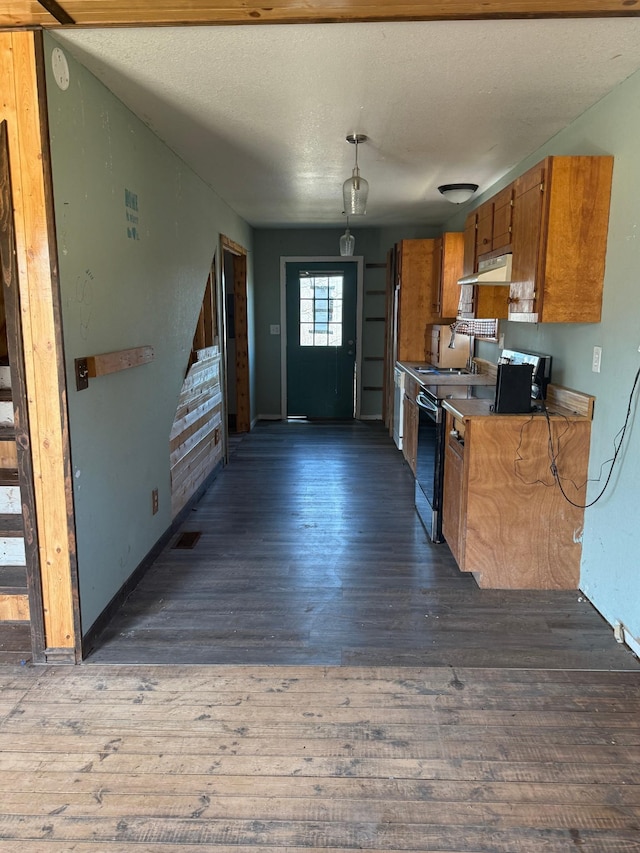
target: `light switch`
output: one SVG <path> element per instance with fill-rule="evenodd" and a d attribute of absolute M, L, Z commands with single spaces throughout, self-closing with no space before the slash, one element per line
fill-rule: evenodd
<path fill-rule="evenodd" d="M 270 327 L 270 334 L 273 335 L 280 335 L 280 325 L 278 324 L 271 324 Z"/>

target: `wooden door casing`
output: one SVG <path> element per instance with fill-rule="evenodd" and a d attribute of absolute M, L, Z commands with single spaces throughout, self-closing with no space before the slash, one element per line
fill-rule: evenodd
<path fill-rule="evenodd" d="M 27 589 L 26 594 L 26 613 L 21 609 L 22 618 L 29 619 L 33 660 L 38 663 L 44 661 L 45 637 L 37 526 L 36 521 L 32 458 L 26 393 L 23 340 L 21 325 L 21 315 L 16 258 L 12 192 L 11 188 L 7 123 L 3 120 L 0 124 L 0 260 L 2 272 L 2 301 L 6 327 L 6 346 L 11 375 L 11 385 L 14 414 L 15 453 L 22 514 Z"/>

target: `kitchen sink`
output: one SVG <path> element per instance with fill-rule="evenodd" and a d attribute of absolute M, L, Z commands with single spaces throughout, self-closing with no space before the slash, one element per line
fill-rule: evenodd
<path fill-rule="evenodd" d="M 415 372 L 420 374 L 441 375 L 470 375 L 470 371 L 466 368 L 461 368 L 449 367 L 447 368 L 431 367 L 425 368 L 416 368 Z"/>

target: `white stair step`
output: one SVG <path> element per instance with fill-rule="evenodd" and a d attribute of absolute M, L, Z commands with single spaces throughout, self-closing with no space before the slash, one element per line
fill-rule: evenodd
<path fill-rule="evenodd" d="M 19 566 L 26 565 L 26 557 L 24 541 L 22 537 L 0 537 L 0 565 L 8 565 Z"/>

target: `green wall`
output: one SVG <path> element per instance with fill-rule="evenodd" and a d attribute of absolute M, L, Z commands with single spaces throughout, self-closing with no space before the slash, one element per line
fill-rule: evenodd
<path fill-rule="evenodd" d="M 339 239 L 345 228 L 337 229 L 257 229 L 254 233 L 254 264 L 256 284 L 256 357 L 257 411 L 261 417 L 281 417 L 281 338 L 270 334 L 270 324 L 280 324 L 280 257 L 311 257 L 334 256 L 339 255 Z M 385 269 L 368 267 L 367 264 L 386 264 L 387 253 L 398 240 L 437 236 L 437 231 L 425 227 L 389 228 L 365 228 L 352 219 L 350 229 L 355 238 L 355 256 L 364 256 L 363 318 L 384 316 L 385 306 L 384 296 L 370 292 L 384 290 L 386 282 Z M 364 320 L 362 348 L 364 356 L 382 356 L 384 351 L 384 324 Z M 382 391 L 362 391 L 361 414 L 363 418 L 380 418 L 382 411 Z M 376 363 L 363 361 L 362 386 L 382 386 L 382 362 Z"/>
<path fill-rule="evenodd" d="M 84 633 L 170 525 L 169 436 L 210 265 L 222 232 L 250 250 L 252 230 L 168 148 L 106 88 L 68 54 L 71 84 L 65 92 L 58 88 L 50 72 L 50 55 L 56 41 L 45 33 L 48 101 L 71 441 L 81 610 Z M 87 391 L 75 391 L 74 358 L 151 344 L 156 355 L 153 363 L 92 380 Z M 159 514 L 151 514 L 151 491 L 159 488 Z M 249 264 L 251 313 L 253 291 Z"/>
<path fill-rule="evenodd" d="M 602 488 L 610 465 L 605 464 L 613 455 L 613 440 L 624 422 L 630 392 L 640 364 L 640 279 L 640 158 L 637 145 L 640 138 L 640 73 L 634 74 L 482 196 L 482 200 L 548 155 L 611 154 L 615 157 L 607 252 L 602 320 L 600 324 L 539 324 L 500 323 L 507 347 L 538 350 L 553 355 L 553 381 L 595 395 L 596 401 L 591 444 L 588 501 L 594 500 Z M 581 588 L 610 623 L 621 621 L 628 631 L 629 644 L 640 654 L 640 572 L 638 566 L 638 532 L 640 528 L 640 503 L 637 496 L 640 479 L 640 431 L 635 403 L 622 453 L 605 496 L 585 512 L 581 577 Z M 600 374 L 591 372 L 593 346 L 602 346 L 602 365 Z M 475 204 L 465 206 L 465 212 L 446 224 L 448 229 L 462 230 L 464 216 Z M 497 358 L 497 349 L 485 347 L 485 357 Z M 539 537 L 551 535 L 553 531 L 539 530 Z"/>

